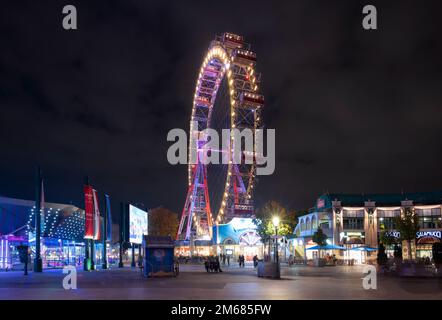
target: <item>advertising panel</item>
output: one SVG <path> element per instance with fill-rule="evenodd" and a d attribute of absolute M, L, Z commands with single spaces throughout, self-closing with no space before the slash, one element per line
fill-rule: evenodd
<path fill-rule="evenodd" d="M 100 214 L 98 200 L 97 192 L 94 188 L 93 190 L 93 194 L 94 212 L 94 232 L 93 239 L 95 240 L 99 240 L 100 238 Z"/>
<path fill-rule="evenodd" d="M 143 235 L 147 235 L 148 231 L 148 225 L 147 212 L 140 209 L 132 205 L 129 205 L 129 242 L 136 244 L 142 244 Z"/>
<path fill-rule="evenodd" d="M 93 189 L 90 185 L 86 185 L 84 186 L 85 208 L 85 233 L 84 238 L 87 239 L 93 239 L 94 237 L 94 208 L 93 193 Z"/>
<path fill-rule="evenodd" d="M 252 246 L 256 245 L 260 242 L 260 238 L 256 231 L 256 226 L 253 222 L 253 218 L 244 218 L 234 217 L 229 223 L 215 226 L 213 228 L 214 239 L 217 244 L 231 244 Z"/>

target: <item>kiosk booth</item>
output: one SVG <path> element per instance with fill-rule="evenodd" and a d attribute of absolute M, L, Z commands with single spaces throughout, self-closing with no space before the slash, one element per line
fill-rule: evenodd
<path fill-rule="evenodd" d="M 175 245 L 174 241 L 171 237 L 167 237 L 149 236 L 145 235 L 143 238 L 143 245 L 145 254 L 143 261 L 143 273 L 145 277 L 154 277 L 171 276 L 175 276 L 176 274 L 174 259 L 174 251 Z"/>

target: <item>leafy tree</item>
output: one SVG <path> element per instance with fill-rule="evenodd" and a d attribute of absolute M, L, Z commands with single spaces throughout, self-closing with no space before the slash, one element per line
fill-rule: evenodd
<path fill-rule="evenodd" d="M 256 212 L 255 218 L 253 221 L 257 228 L 257 232 L 263 240 L 275 234 L 275 228 L 273 225 L 272 220 L 273 216 L 278 216 L 280 219 L 280 223 L 278 227 L 278 235 L 286 236 L 292 234 L 295 226 L 296 226 L 296 219 L 295 212 L 289 211 L 285 208 L 279 203 L 275 201 L 269 201 L 261 208 Z"/>
<path fill-rule="evenodd" d="M 388 231 L 381 231 L 380 236 L 380 243 L 381 243 L 388 246 L 395 244 L 397 242 L 396 238 L 391 235 Z"/>
<path fill-rule="evenodd" d="M 402 259 L 402 247 L 400 245 L 396 244 L 394 246 L 394 258 L 401 259 Z"/>
<path fill-rule="evenodd" d="M 270 251 L 271 238 L 275 233 L 275 228 L 273 224 L 272 219 L 275 215 L 279 217 L 280 221 L 278 228 L 278 235 L 286 236 L 292 234 L 297 222 L 296 221 L 296 215 L 294 211 L 289 211 L 285 208 L 279 203 L 275 201 L 268 201 L 264 206 L 257 210 L 253 222 L 257 227 L 257 232 L 261 238 L 264 244 L 268 242 L 269 246 L 269 253 Z"/>
<path fill-rule="evenodd" d="M 319 226 L 312 237 L 312 241 L 316 243 L 318 246 L 322 247 L 326 245 L 327 245 L 327 239 L 328 239 L 327 235 L 323 233 L 322 229 Z M 323 250 L 319 249 L 319 253 L 321 253 L 321 251 Z M 321 254 L 320 255 L 321 257 Z"/>
<path fill-rule="evenodd" d="M 327 235 L 323 233 L 322 229 L 319 226 L 312 237 L 312 241 L 316 243 L 318 245 L 322 247 L 327 245 L 327 239 L 328 239 Z"/>
<path fill-rule="evenodd" d="M 434 243 L 432 247 L 433 258 L 436 265 L 441 265 L 442 263 L 442 243 Z"/>
<path fill-rule="evenodd" d="M 173 238 L 175 237 L 179 224 L 178 215 L 170 210 L 162 207 L 158 207 L 149 211 L 149 222 L 148 226 L 149 230 L 148 231 L 149 235 L 158 236 L 170 236 Z"/>
<path fill-rule="evenodd" d="M 388 260 L 387 254 L 385 252 L 385 248 L 383 244 L 384 243 L 380 243 L 378 250 L 377 259 L 377 261 L 379 265 L 386 265 L 386 264 Z"/>
<path fill-rule="evenodd" d="M 418 217 L 415 211 L 410 208 L 406 208 L 401 216 L 395 218 L 395 222 L 396 228 L 400 233 L 401 241 L 406 241 L 408 249 L 409 259 L 412 260 L 411 245 L 412 241 L 415 241 L 416 234 L 419 230 L 419 226 Z"/>

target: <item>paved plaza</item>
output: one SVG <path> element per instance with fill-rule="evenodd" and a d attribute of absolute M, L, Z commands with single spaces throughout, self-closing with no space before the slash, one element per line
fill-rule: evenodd
<path fill-rule="evenodd" d="M 65 275 L 61 270 L 48 270 L 40 274 L 30 272 L 28 277 L 17 271 L 0 273 L 0 299 L 218 299 L 364 299 L 442 299 L 442 282 L 436 279 L 414 278 L 399 278 L 388 276 L 378 276 L 378 290 L 364 290 L 362 284 L 362 267 L 331 267 L 317 268 L 306 266 L 282 267 L 282 280 L 275 280 L 258 278 L 254 269 L 250 267 L 242 269 L 235 267 L 225 268 L 223 273 L 206 273 L 203 266 L 195 265 L 182 265 L 180 275 L 176 278 L 143 278 L 139 269 L 129 268 L 87 272 L 78 269 L 77 290 L 63 290 L 62 281 Z"/>

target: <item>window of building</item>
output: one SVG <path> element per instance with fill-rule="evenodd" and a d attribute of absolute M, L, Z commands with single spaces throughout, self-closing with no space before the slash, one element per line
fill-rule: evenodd
<path fill-rule="evenodd" d="M 317 220 L 315 216 L 312 216 L 311 225 L 312 223 L 312 229 L 315 230 L 317 229 Z"/>
<path fill-rule="evenodd" d="M 425 216 L 423 217 L 419 217 L 419 224 L 420 228 L 427 229 L 442 228 L 442 222 L 440 217 L 434 216 Z"/>
<path fill-rule="evenodd" d="M 356 217 L 344 217 L 343 220 L 343 225 L 344 229 L 364 229 L 364 218 Z"/>
<path fill-rule="evenodd" d="M 326 229 L 330 228 L 329 222 L 327 221 L 320 221 L 319 227 L 322 229 Z"/>
<path fill-rule="evenodd" d="M 347 217 L 353 217 L 364 218 L 364 210 L 344 210 L 343 213 L 344 218 Z"/>
<path fill-rule="evenodd" d="M 364 229 L 364 210 L 344 210 L 343 213 L 343 225 L 344 229 Z"/>
<path fill-rule="evenodd" d="M 398 209 L 396 210 L 379 210 L 377 211 L 378 225 L 380 229 L 391 230 L 395 229 L 395 217 L 399 217 L 400 215 L 400 210 Z"/>
<path fill-rule="evenodd" d="M 380 229 L 389 230 L 394 230 L 396 227 L 395 222 L 395 218 L 391 217 L 379 217 L 378 220 L 378 225 Z"/>
<path fill-rule="evenodd" d="M 433 208 L 431 209 L 416 209 L 416 212 L 418 216 L 419 226 L 423 229 L 427 229 L 442 228 L 442 221 L 441 212 L 440 208 Z"/>

